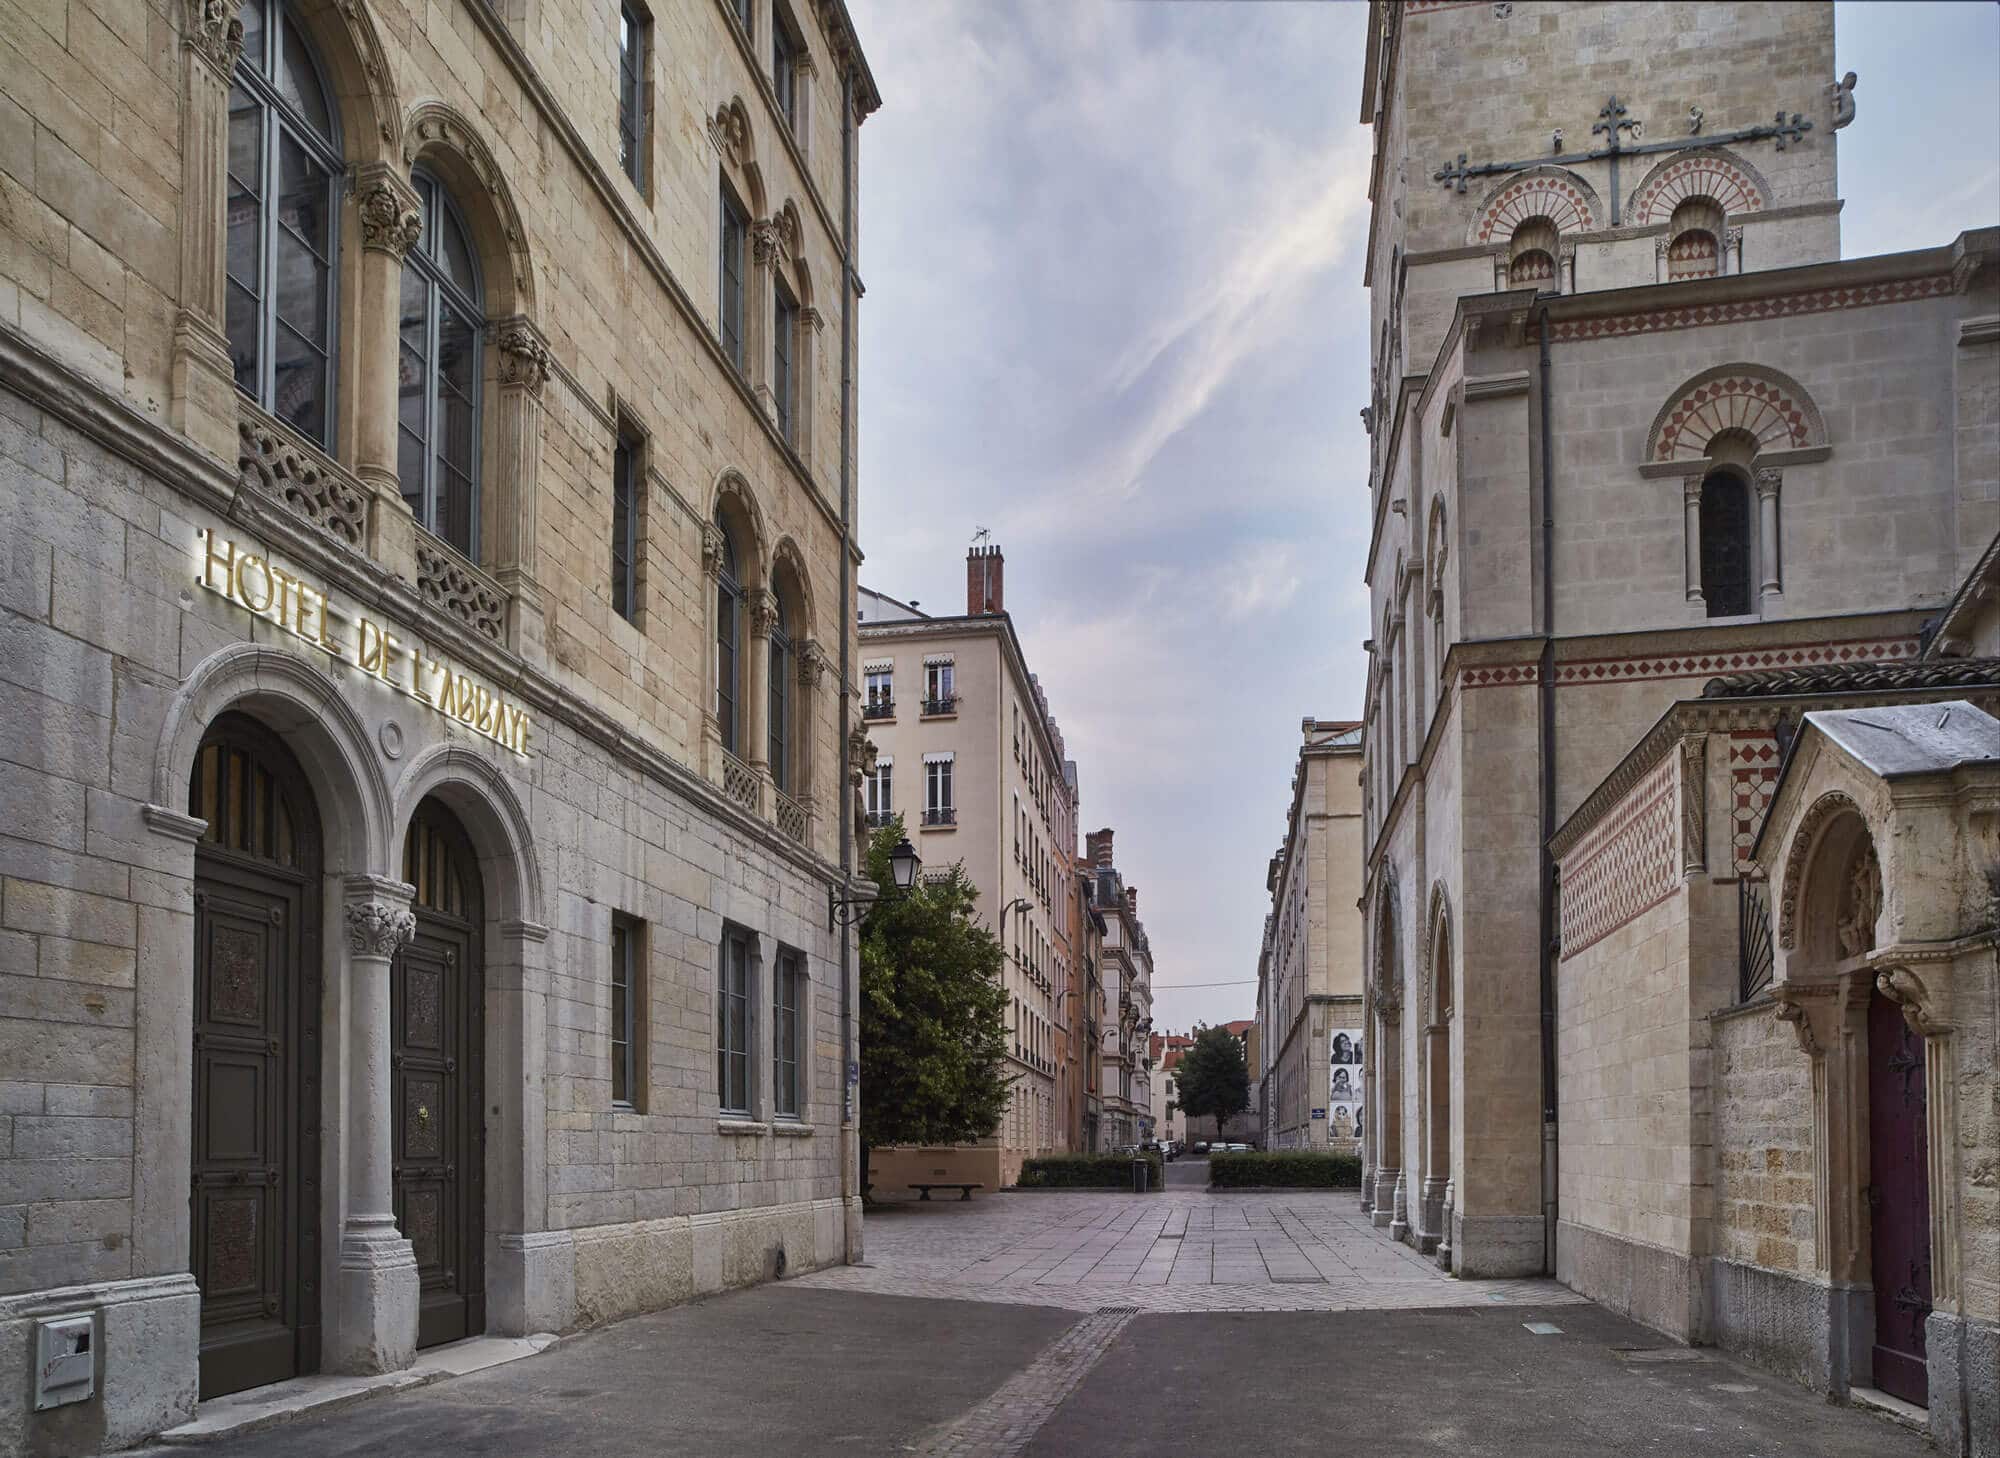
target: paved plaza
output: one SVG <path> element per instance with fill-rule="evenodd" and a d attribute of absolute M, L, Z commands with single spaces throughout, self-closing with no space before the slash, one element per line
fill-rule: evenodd
<path fill-rule="evenodd" d="M 1024 1192 L 893 1207 L 868 1217 L 868 1263 L 723 1295 L 566 1338 L 538 1356 L 202 1445 L 211 1458 L 344 1458 L 407 1453 L 436 1458 L 739 1458 L 743 1455 L 915 1455 L 919 1458 L 1155 1458 L 1168 1454 L 1323 1455 L 1336 1448 L 1414 1458 L 1590 1458 L 1624 1454 L 1698 1458 L 1914 1458 L 1928 1449 L 1918 1435 L 1706 1350 L 1687 1349 L 1544 1281 L 1477 1282 L 1452 1279 L 1361 1217 L 1351 1193 L 1218 1193 L 1176 1185 L 1153 1195 Z"/>

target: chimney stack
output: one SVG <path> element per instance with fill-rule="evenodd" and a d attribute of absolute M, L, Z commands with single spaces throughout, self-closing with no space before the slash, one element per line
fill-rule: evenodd
<path fill-rule="evenodd" d="M 1113 850 L 1113 832 L 1109 827 L 1098 831 L 1086 833 L 1086 850 L 1091 863 L 1099 869 L 1108 869 L 1114 867 Z"/>
<path fill-rule="evenodd" d="M 967 615 L 972 616 L 1004 613 L 1004 558 L 1000 546 L 974 546 L 969 549 L 967 560 Z"/>
<path fill-rule="evenodd" d="M 1125 890 L 1128 914 L 1136 919 L 1138 915 L 1139 894 L 1137 887 L 1127 886 Z"/>

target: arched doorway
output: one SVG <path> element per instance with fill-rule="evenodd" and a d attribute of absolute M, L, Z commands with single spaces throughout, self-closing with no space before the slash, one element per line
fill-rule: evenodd
<path fill-rule="evenodd" d="M 473 847 L 454 814 L 435 798 L 425 798 L 412 815 L 404 843 L 403 876 L 414 888 L 415 938 L 397 954 L 391 977 L 391 1032 L 394 1207 L 398 1228 L 411 1243 L 419 1268 L 420 1300 L 417 1345 L 422 1348 L 479 1334 L 486 1328 L 484 1279 L 483 956 L 484 891 Z"/>
<path fill-rule="evenodd" d="M 316 804 L 297 761 L 276 734 L 242 713 L 218 715 L 196 753 L 188 791 L 188 814 L 207 822 L 195 852 L 192 1062 L 190 1268 L 202 1292 L 198 1393 L 205 1399 L 318 1370 L 321 1335 L 319 1281 L 321 829 Z"/>

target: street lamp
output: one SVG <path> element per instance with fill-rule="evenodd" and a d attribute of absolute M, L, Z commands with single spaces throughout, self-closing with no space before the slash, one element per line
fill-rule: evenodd
<path fill-rule="evenodd" d="M 890 866 L 894 891 L 898 894 L 906 894 L 913 888 L 921 869 L 920 856 L 905 836 L 890 852 Z M 849 926 L 865 914 L 865 909 L 873 904 L 877 897 L 840 898 L 834 886 L 829 886 L 829 925 Z"/>

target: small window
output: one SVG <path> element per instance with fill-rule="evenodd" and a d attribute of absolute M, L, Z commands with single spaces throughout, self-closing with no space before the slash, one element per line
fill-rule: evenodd
<path fill-rule="evenodd" d="M 864 703 L 864 719 L 886 719 L 893 716 L 893 669 L 886 667 L 875 667 L 865 670 Z"/>
<path fill-rule="evenodd" d="M 610 988 L 610 1044 L 612 1100 L 615 1107 L 631 1109 L 642 1108 L 642 1044 L 641 1029 L 643 946 L 643 924 L 622 914 L 614 914 L 612 924 Z"/>
<path fill-rule="evenodd" d="M 796 670 L 796 658 L 783 596 L 774 597 L 774 614 L 768 640 L 768 693 L 767 758 L 774 786 L 779 792 L 789 794 L 794 790 L 792 770 L 792 725 L 793 703 L 790 690 Z"/>
<path fill-rule="evenodd" d="M 639 613 L 638 567 L 642 489 L 642 443 L 634 433 L 621 429 L 614 456 L 611 547 L 611 582 L 613 610 L 626 620 L 637 623 Z"/>
<path fill-rule="evenodd" d="M 642 194 L 646 191 L 644 172 L 644 155 L 647 125 L 647 98 L 646 77 L 651 37 L 651 20 L 627 1 L 621 8 L 620 16 L 618 68 L 619 88 L 619 159 L 621 168 Z"/>
<path fill-rule="evenodd" d="M 929 714 L 949 714 L 955 712 L 956 702 L 954 683 L 954 664 L 949 661 L 926 664 L 925 677 L 925 696 L 924 713 Z"/>
<path fill-rule="evenodd" d="M 751 1113 L 751 1084 L 750 1061 L 751 1033 L 752 938 L 749 933 L 735 928 L 727 928 L 720 946 L 717 1009 L 718 1031 L 718 1088 L 720 1108 L 723 1113 L 747 1116 Z"/>
<path fill-rule="evenodd" d="M 1555 254 L 1559 235 L 1555 224 L 1547 218 L 1535 217 L 1523 221 L 1515 230 L 1510 243 L 1508 277 L 1509 285 L 1516 287 L 1530 284 L 1553 283 L 1556 276 Z"/>
<path fill-rule="evenodd" d="M 1690 197 L 1676 207 L 1670 221 L 1667 257 L 1667 275 L 1670 280 L 1716 276 L 1720 270 L 1720 242 L 1724 229 L 1724 215 L 1719 205 L 1707 197 Z"/>
<path fill-rule="evenodd" d="M 477 259 L 465 221 L 436 177 L 420 170 L 412 178 L 421 203 L 422 233 L 404 261 L 399 304 L 398 476 L 402 495 L 419 524 L 476 561 L 479 549 L 479 481 L 480 401 L 483 372 L 481 348 L 485 325 Z"/>
<path fill-rule="evenodd" d="M 946 825 L 955 823 L 952 789 L 953 762 L 947 757 L 930 761 L 926 765 L 926 796 L 925 823 L 929 825 Z"/>
<path fill-rule="evenodd" d="M 774 283 L 773 338 L 773 370 L 772 385 L 780 434 L 788 442 L 796 443 L 795 426 L 796 421 L 794 367 L 800 307 L 781 279 Z"/>
<path fill-rule="evenodd" d="M 886 757 L 878 757 L 874 771 L 865 781 L 867 794 L 867 818 L 870 828 L 878 828 L 889 823 L 894 814 L 892 788 L 892 761 Z"/>
<path fill-rule="evenodd" d="M 772 36 L 773 65 L 772 80 L 780 111 L 790 131 L 797 137 L 800 130 L 799 97 L 799 71 L 804 48 L 794 34 L 788 18 L 780 11 L 774 10 Z"/>
<path fill-rule="evenodd" d="M 721 191 L 720 281 L 720 332 L 725 353 L 741 372 L 745 368 L 744 345 L 745 260 L 748 228 L 747 212 L 725 183 Z"/>
<path fill-rule="evenodd" d="M 738 707 L 741 697 L 740 680 L 741 642 L 746 592 L 739 578 L 734 539 L 719 510 L 714 522 L 721 541 L 721 559 L 717 576 L 715 713 L 723 748 L 732 755 L 738 752 Z"/>
<path fill-rule="evenodd" d="M 797 1119 L 802 1117 L 803 1101 L 800 1071 L 804 1041 L 804 1012 L 808 985 L 803 954 L 786 949 L 779 955 L 773 995 L 774 1117 Z"/>
<path fill-rule="evenodd" d="M 1748 484 L 1732 471 L 1715 471 L 1702 483 L 1699 515 L 1702 588 L 1708 617 L 1745 616 L 1754 611 L 1751 592 L 1751 516 Z"/>

